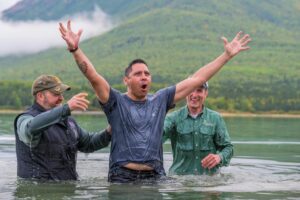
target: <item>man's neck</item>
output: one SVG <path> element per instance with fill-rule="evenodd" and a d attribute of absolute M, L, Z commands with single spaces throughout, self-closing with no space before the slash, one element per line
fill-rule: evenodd
<path fill-rule="evenodd" d="M 36 103 L 42 108 L 46 111 L 50 109 L 51 108 L 47 108 L 47 106 L 43 105 L 43 103 L 37 100 L 36 99 Z"/>
<path fill-rule="evenodd" d="M 201 112 L 202 114 L 203 106 L 199 107 L 201 108 L 197 107 L 199 108 L 194 108 L 188 107 L 189 113 L 190 115 L 195 116 L 199 115 Z"/>
<path fill-rule="evenodd" d="M 128 92 L 126 93 L 125 93 L 128 97 L 130 99 L 134 101 L 145 101 L 147 98 L 147 96 L 146 96 L 142 98 L 138 98 L 130 93 Z"/>

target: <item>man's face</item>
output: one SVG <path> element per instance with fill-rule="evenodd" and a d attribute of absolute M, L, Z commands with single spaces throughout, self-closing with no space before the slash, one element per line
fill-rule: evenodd
<path fill-rule="evenodd" d="M 38 103 L 47 110 L 54 108 L 61 105 L 64 99 L 65 98 L 61 95 L 63 94 L 56 94 L 51 92 L 47 90 L 43 91 L 38 94 L 38 99 L 39 99 Z"/>
<path fill-rule="evenodd" d="M 187 96 L 186 99 L 188 107 L 194 109 L 202 108 L 202 104 L 203 105 L 208 94 L 208 90 L 202 87 L 199 87 L 196 89 Z"/>
<path fill-rule="evenodd" d="M 151 85 L 151 75 L 146 65 L 142 63 L 137 63 L 132 66 L 132 70 L 129 74 L 129 75 L 124 78 L 124 82 L 127 86 L 128 94 L 133 100 L 144 100 L 150 89 Z"/>

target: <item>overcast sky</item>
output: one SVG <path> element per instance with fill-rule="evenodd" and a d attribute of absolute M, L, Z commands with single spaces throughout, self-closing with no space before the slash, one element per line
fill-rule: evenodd
<path fill-rule="evenodd" d="M 27 54 L 34 53 L 53 47 L 62 46 L 62 47 L 66 46 L 65 43 L 61 37 L 58 28 L 58 24 L 60 21 L 66 23 L 67 19 L 62 19 L 58 21 L 52 21 L 48 22 L 39 20 L 22 22 L 10 22 L 4 21 L 0 19 L 0 42 L 1 46 L 0 51 L 0 57 L 15 54 Z M 83 32 L 82 36 L 81 41 L 88 38 L 105 32 L 111 29 L 113 25 L 108 16 L 99 9 L 95 9 L 92 19 L 84 15 L 84 13 L 71 17 L 73 30 L 77 32 L 79 28 L 83 28 Z M 6 9 L 15 4 L 19 0 L 0 0 L 0 12 Z"/>

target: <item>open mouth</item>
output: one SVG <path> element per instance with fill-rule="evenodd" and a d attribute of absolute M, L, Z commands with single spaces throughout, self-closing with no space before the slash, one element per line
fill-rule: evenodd
<path fill-rule="evenodd" d="M 141 88 L 144 90 L 147 89 L 147 84 L 143 84 L 142 86 L 141 84 Z"/>
<path fill-rule="evenodd" d="M 60 105 L 62 103 L 61 99 L 60 101 L 58 101 L 57 100 L 56 105 Z"/>

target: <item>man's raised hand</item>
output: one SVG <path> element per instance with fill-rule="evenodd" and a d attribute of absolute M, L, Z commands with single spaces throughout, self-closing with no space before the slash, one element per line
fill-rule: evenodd
<path fill-rule="evenodd" d="M 228 42 L 227 38 L 223 37 L 220 39 L 222 39 L 224 43 L 224 47 L 226 54 L 230 57 L 232 57 L 236 55 L 240 52 L 246 50 L 247 50 L 251 47 L 247 46 L 248 44 L 251 40 L 250 36 L 248 34 L 244 34 L 243 36 L 243 32 L 239 31 L 237 34 L 231 42 Z"/>
<path fill-rule="evenodd" d="M 67 23 L 67 28 L 61 23 L 59 23 L 59 29 L 61 33 L 62 38 L 66 41 L 68 48 L 71 51 L 77 50 L 79 43 L 80 38 L 83 31 L 81 28 L 77 33 L 74 33 L 71 28 L 71 22 L 69 19 Z"/>

